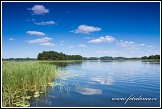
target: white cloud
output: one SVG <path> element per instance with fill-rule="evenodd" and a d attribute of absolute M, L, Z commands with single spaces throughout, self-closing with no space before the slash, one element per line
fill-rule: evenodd
<path fill-rule="evenodd" d="M 50 25 L 57 24 L 57 23 L 53 21 L 49 21 L 43 22 L 44 21 L 37 23 L 36 21 L 35 24 L 38 25 Z"/>
<path fill-rule="evenodd" d="M 74 48 L 74 46 L 68 46 L 70 47 L 66 47 L 69 48 Z"/>
<path fill-rule="evenodd" d="M 146 45 L 142 43 L 143 44 L 138 44 L 132 41 L 127 41 L 119 40 L 121 41 L 116 41 L 117 45 L 119 45 L 123 47 L 127 47 L 125 46 L 129 47 L 142 46 L 146 46 Z"/>
<path fill-rule="evenodd" d="M 43 36 L 45 35 L 45 33 L 37 31 L 27 31 L 26 33 L 30 35 L 34 35 Z"/>
<path fill-rule="evenodd" d="M 45 43 L 40 43 L 40 45 L 45 46 L 57 46 L 52 43 L 47 42 Z"/>
<path fill-rule="evenodd" d="M 129 41 L 124 41 L 122 40 L 117 44 L 123 47 L 130 46 L 135 46 L 135 42 Z"/>
<path fill-rule="evenodd" d="M 131 53 L 137 53 L 141 46 L 145 46 L 145 44 L 138 44 L 132 41 L 125 41 L 121 40 L 117 42 L 117 45 L 121 47 L 124 47 L 125 50 Z"/>
<path fill-rule="evenodd" d="M 145 46 L 145 44 L 141 44 L 141 46 Z"/>
<path fill-rule="evenodd" d="M 71 31 L 69 32 L 81 33 L 85 34 L 98 31 L 101 31 L 101 28 L 92 26 L 83 25 L 79 25 L 77 29 Z"/>
<path fill-rule="evenodd" d="M 88 41 L 90 43 L 100 43 L 104 42 L 111 43 L 115 41 L 115 38 L 111 36 L 110 36 L 106 35 L 108 36 L 102 37 Z"/>
<path fill-rule="evenodd" d="M 52 38 L 46 37 L 42 38 L 36 39 L 34 40 L 30 40 L 26 42 L 33 44 L 34 43 L 44 43 L 50 41 L 48 40 L 52 40 Z"/>
<path fill-rule="evenodd" d="M 47 9 L 42 5 L 35 5 L 31 8 L 29 8 L 27 9 L 32 11 L 35 16 L 35 14 L 38 15 L 42 15 L 46 13 L 49 13 L 49 9 Z"/>
<path fill-rule="evenodd" d="M 10 38 L 7 40 L 17 40 L 14 38 Z"/>
<path fill-rule="evenodd" d="M 86 45 L 82 44 L 77 45 L 81 47 L 86 47 Z"/>
<path fill-rule="evenodd" d="M 61 43 L 60 45 L 63 46 L 61 45 L 65 45 Z"/>

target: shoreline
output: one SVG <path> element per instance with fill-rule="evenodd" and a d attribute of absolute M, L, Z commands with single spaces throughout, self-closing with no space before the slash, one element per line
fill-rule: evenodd
<path fill-rule="evenodd" d="M 42 62 L 80 62 L 93 61 L 101 61 L 99 62 L 106 61 L 113 62 L 126 61 L 136 61 L 149 62 L 160 62 L 160 59 L 115 59 L 117 60 L 114 59 L 112 60 L 1 60 L 4 61 L 21 61 L 19 62 L 24 61 L 29 61 Z"/>

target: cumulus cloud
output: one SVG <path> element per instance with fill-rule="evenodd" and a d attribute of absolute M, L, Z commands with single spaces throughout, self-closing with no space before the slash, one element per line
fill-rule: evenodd
<path fill-rule="evenodd" d="M 28 8 L 28 10 L 31 10 L 34 15 L 42 15 L 48 13 L 49 13 L 49 9 L 47 9 L 42 5 L 35 5 L 31 8 Z"/>
<path fill-rule="evenodd" d="M 101 42 L 111 43 L 115 41 L 115 38 L 111 36 L 110 36 L 106 35 L 108 36 L 102 37 L 88 41 L 88 43 L 103 43 Z"/>
<path fill-rule="evenodd" d="M 14 38 L 10 38 L 7 40 L 17 40 Z"/>
<path fill-rule="evenodd" d="M 135 50 L 141 49 L 137 47 L 147 47 L 146 44 L 143 43 L 141 44 L 136 43 L 132 41 L 125 41 L 121 40 L 117 42 L 117 45 L 121 47 L 126 47 L 127 49 L 128 50 L 133 53 L 135 53 L 134 49 Z"/>
<path fill-rule="evenodd" d="M 123 47 L 130 46 L 135 46 L 135 42 L 129 41 L 124 41 L 122 40 L 117 44 Z"/>
<path fill-rule="evenodd" d="M 49 21 L 43 22 L 44 21 L 37 23 L 36 21 L 35 24 L 38 25 L 50 25 L 57 24 L 57 23 L 53 21 Z"/>
<path fill-rule="evenodd" d="M 41 46 L 57 46 L 52 43 L 46 42 L 48 43 L 40 43 Z"/>
<path fill-rule="evenodd" d="M 41 38 L 32 40 L 27 41 L 27 42 L 32 44 L 35 43 L 44 43 L 50 41 L 48 40 L 52 40 L 52 38 L 47 37 L 43 37 L 45 38 Z"/>
<path fill-rule="evenodd" d="M 79 25 L 77 29 L 76 29 L 69 32 L 80 33 L 87 34 L 92 32 L 101 31 L 101 28 L 92 26 L 83 25 Z"/>
<path fill-rule="evenodd" d="M 82 44 L 77 45 L 81 47 L 86 47 L 86 45 Z"/>
<path fill-rule="evenodd" d="M 26 33 L 30 35 L 34 35 L 43 36 L 45 35 L 45 33 L 37 31 L 27 31 Z"/>

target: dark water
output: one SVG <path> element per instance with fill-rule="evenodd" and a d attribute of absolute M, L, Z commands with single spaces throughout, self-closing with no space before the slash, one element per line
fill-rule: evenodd
<path fill-rule="evenodd" d="M 41 96 L 36 100 L 31 100 L 31 106 L 36 107 L 34 106 L 43 107 L 139 107 L 152 107 L 160 106 L 160 63 L 148 62 L 134 61 L 112 62 L 104 62 L 97 61 L 93 62 L 88 62 L 66 63 L 53 63 L 63 67 L 64 72 L 69 72 L 73 74 L 79 74 L 76 77 L 66 80 L 66 85 L 60 89 L 57 85 L 54 89 L 50 88 L 45 96 Z M 112 98 L 125 98 L 125 100 L 112 100 Z M 153 100 L 144 100 L 140 100 L 143 98 L 150 98 Z M 136 98 L 142 98 L 138 100 L 133 100 L 133 95 L 135 99 Z M 126 103 L 126 99 L 130 97 L 130 98 Z"/>

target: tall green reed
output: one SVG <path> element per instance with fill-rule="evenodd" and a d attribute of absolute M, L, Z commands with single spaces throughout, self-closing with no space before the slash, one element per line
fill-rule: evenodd
<path fill-rule="evenodd" d="M 30 96 L 28 96 L 29 91 L 30 92 L 32 92 L 36 95 L 33 96 L 38 97 L 39 95 L 39 93 L 46 93 L 46 88 L 49 83 L 57 77 L 56 70 L 56 66 L 52 65 L 35 62 L 34 62 L 27 61 L 23 62 L 7 61 L 3 61 L 2 66 L 2 106 L 28 106 L 30 105 L 28 101 L 29 98 L 30 100 Z"/>

